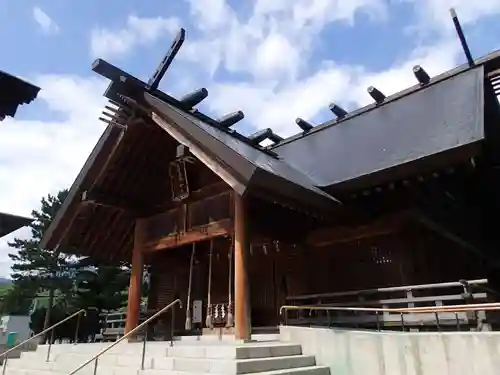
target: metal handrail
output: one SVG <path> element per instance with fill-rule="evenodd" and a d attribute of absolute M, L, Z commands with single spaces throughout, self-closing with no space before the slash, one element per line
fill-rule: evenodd
<path fill-rule="evenodd" d="M 91 358 L 79 366 L 74 370 L 67 375 L 73 375 L 92 362 L 95 361 L 94 374 L 96 373 L 98 361 L 99 357 L 100 357 L 111 349 L 118 344 L 131 336 L 157 318 L 165 312 L 177 304 L 177 302 L 182 309 L 182 302 L 180 299 L 176 299 L 171 303 L 160 310 L 130 331 L 107 347 L 102 350 Z M 144 347 L 143 352 L 142 360 L 144 361 Z M 144 344 L 146 341 L 144 339 Z"/>
<path fill-rule="evenodd" d="M 311 306 L 305 305 L 301 306 L 287 305 L 281 306 L 280 310 L 280 314 L 282 314 L 284 310 L 294 310 L 327 311 L 342 311 L 365 312 L 370 312 L 381 313 L 386 312 L 391 313 L 409 313 L 414 312 L 418 313 L 439 312 L 454 312 L 473 311 L 496 310 L 500 310 L 500 303 L 485 303 L 481 304 L 454 305 L 444 306 L 430 306 L 407 308 L 372 308 L 350 307 L 320 306 Z"/>
<path fill-rule="evenodd" d="M 86 316 L 86 311 L 84 308 L 73 314 L 33 336 L 29 338 L 17 345 L 0 354 L 0 359 L 2 356 L 4 361 L 3 366 L 2 375 L 5 374 L 6 366 L 7 368 L 8 354 L 28 343 L 48 333 L 48 332 L 52 332 L 52 334 L 49 343 L 49 347 L 47 353 L 46 361 L 48 362 L 50 357 L 50 351 L 52 343 L 54 329 L 77 316 L 79 317 L 75 333 L 75 342 L 77 342 L 78 331 L 79 327 L 80 320 L 79 320 L 82 313 Z"/>
<path fill-rule="evenodd" d="M 375 313 L 376 317 L 377 330 L 380 331 L 381 327 L 380 316 L 381 313 L 397 313 L 400 315 L 402 330 L 405 331 L 405 327 L 404 314 L 409 313 L 414 313 L 418 314 L 423 313 L 433 313 L 435 316 L 437 327 L 439 331 L 441 330 L 440 323 L 439 313 L 454 313 L 457 326 L 457 329 L 460 330 L 460 323 L 458 315 L 459 312 L 473 312 L 477 320 L 477 312 L 494 311 L 500 311 L 500 303 L 483 303 L 481 304 L 453 305 L 445 306 L 429 306 L 406 308 L 373 308 L 351 307 L 319 306 L 301 306 L 285 305 L 280 307 L 280 315 L 282 315 L 284 319 L 284 324 L 287 325 L 288 319 L 286 312 L 289 310 L 305 310 L 310 312 L 315 311 L 327 311 L 329 324 L 330 327 L 330 317 L 329 312 L 334 311 L 339 312 L 343 311 L 354 312 L 368 312 Z"/>

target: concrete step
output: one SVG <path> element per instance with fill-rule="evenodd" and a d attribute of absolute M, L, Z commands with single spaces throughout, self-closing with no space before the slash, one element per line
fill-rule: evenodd
<path fill-rule="evenodd" d="M 110 343 L 86 343 L 77 345 L 71 344 L 57 344 L 52 346 L 50 357 L 63 353 L 65 354 L 70 353 L 74 353 L 86 355 L 88 359 L 102 350 L 109 347 Z M 142 353 L 142 348 L 143 344 L 139 342 L 134 343 L 122 342 L 109 350 L 106 354 L 133 354 Z M 166 348 L 169 347 L 169 343 L 165 342 L 147 342 L 147 349 L 148 353 L 156 355 L 166 355 Z M 41 356 L 47 356 L 48 346 L 45 345 L 40 347 L 36 352 L 29 352 L 38 354 Z"/>
<path fill-rule="evenodd" d="M 166 348 L 166 352 L 168 357 L 191 358 L 234 359 L 245 359 L 271 357 L 282 357 L 302 354 L 301 346 L 296 344 L 270 343 L 251 343 L 253 344 L 231 345 L 188 345 L 176 345 Z"/>
<path fill-rule="evenodd" d="M 133 343 L 121 342 L 100 357 L 98 363 L 96 375 L 245 375 L 329 375 L 328 367 L 316 366 L 315 356 L 303 355 L 300 345 L 276 341 L 274 334 L 260 334 L 253 337 L 253 341 L 244 343 L 229 336 L 222 337 L 206 335 L 201 337 L 189 336 L 176 338 L 172 347 L 169 342 L 147 342 L 144 363 L 144 370 L 140 370 L 142 358 L 143 342 Z M 5 375 L 66 375 L 104 349 L 109 347 L 110 343 L 94 343 L 90 344 L 56 344 L 50 348 L 50 361 L 46 361 L 48 346 L 43 344 L 34 352 L 26 352 L 18 359 L 9 359 Z M 92 362 L 78 372 L 78 375 L 94 375 L 94 363 Z"/>
<path fill-rule="evenodd" d="M 208 335 L 203 335 L 195 336 L 197 335 L 187 336 L 178 336 L 174 337 L 174 341 L 187 341 L 191 342 L 202 341 L 208 342 L 221 341 L 229 341 L 240 344 L 246 342 L 242 340 L 236 340 L 234 335 L 228 335 L 206 334 Z M 279 333 L 274 334 L 251 334 L 251 341 L 257 341 L 261 342 L 268 341 L 279 341 L 280 337 Z"/>
<path fill-rule="evenodd" d="M 233 360 L 184 358 L 174 358 L 172 370 L 178 371 L 211 374 L 225 374 L 229 375 L 242 374 L 271 371 L 277 370 L 310 366 L 315 366 L 315 356 L 297 355 L 295 356 L 243 359 Z"/>
<path fill-rule="evenodd" d="M 197 373 L 226 375 L 245 374 L 295 368 L 314 366 L 315 360 L 314 356 L 297 355 L 295 356 L 243 359 L 234 360 L 228 359 L 212 359 L 160 357 L 146 357 L 144 363 L 145 369 L 150 369 L 170 371 L 177 371 Z M 87 360 L 85 358 L 81 361 L 75 360 L 74 356 L 60 356 L 57 361 L 49 362 L 17 359 L 13 359 L 8 362 L 7 370 L 39 370 L 69 373 Z M 140 369 L 141 363 L 141 356 L 110 355 L 101 357 L 98 362 L 98 369 L 111 373 L 123 371 L 123 375 L 128 374 L 130 371 Z M 95 365 L 91 362 L 83 370 L 82 374 L 91 371 Z"/>
<path fill-rule="evenodd" d="M 61 355 L 57 359 L 47 363 L 43 360 L 12 360 L 8 362 L 8 368 L 25 369 L 36 369 L 38 368 L 48 370 L 62 370 L 67 373 L 71 372 L 81 364 L 85 363 L 89 358 L 88 356 L 82 356 L 72 355 L 68 356 Z M 108 367 L 139 369 L 141 366 L 142 357 L 139 355 L 132 356 L 118 355 L 104 355 L 98 359 L 98 367 Z M 173 358 L 169 358 L 164 356 L 160 357 L 150 357 L 146 356 L 144 362 L 144 369 L 152 369 L 173 370 Z M 94 361 L 85 367 L 93 368 Z"/>
<path fill-rule="evenodd" d="M 239 359 L 244 359 L 298 355 L 302 354 L 300 345 L 287 343 L 265 342 L 260 342 L 236 345 L 232 344 L 222 345 L 211 345 L 208 343 L 194 345 L 181 343 L 176 343 L 172 348 L 168 343 L 152 342 L 146 343 L 146 356 L 162 356 L 188 358 Z M 73 357 L 77 360 L 81 361 L 92 357 L 106 347 L 85 347 L 93 344 L 79 344 L 81 345 L 59 348 L 53 347 L 50 356 L 50 361 L 57 361 L 61 357 Z M 101 357 L 104 358 L 121 355 L 128 356 L 141 356 L 143 348 L 142 343 L 131 343 L 129 344 L 119 344 Z M 34 361 L 45 361 L 47 354 L 47 350 L 41 350 L 34 352 L 25 352 L 21 358 Z"/>
<path fill-rule="evenodd" d="M 114 371 L 110 372 L 103 368 L 99 368 L 96 375 L 206 375 L 201 373 L 196 373 L 177 371 L 171 371 L 148 369 L 143 371 L 139 370 L 129 370 L 123 373 L 123 368 L 117 372 Z M 325 366 L 308 366 L 310 367 L 305 367 L 290 369 L 284 369 L 259 373 L 259 375 L 330 375 L 329 368 Z M 8 369 L 5 375 L 67 375 L 69 372 L 48 371 L 44 369 Z M 93 368 L 90 370 L 86 370 L 78 373 L 78 375 L 93 375 Z M 219 375 L 223 374 L 215 374 Z"/>

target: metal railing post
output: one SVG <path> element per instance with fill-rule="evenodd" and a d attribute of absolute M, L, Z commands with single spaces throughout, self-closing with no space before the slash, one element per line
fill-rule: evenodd
<path fill-rule="evenodd" d="M 141 370 L 145 370 L 144 369 L 146 350 L 146 345 L 147 339 L 148 325 L 146 325 L 145 328 L 145 332 L 143 340 L 142 352 L 141 361 Z"/>
<path fill-rule="evenodd" d="M 74 343 L 75 345 L 78 344 L 79 332 L 81 316 L 80 313 L 77 318 L 77 321 L 75 330 Z"/>
<path fill-rule="evenodd" d="M 72 375 L 76 373 L 86 366 L 93 362 L 94 362 L 94 375 L 97 373 L 98 358 L 104 354 L 123 341 L 130 338 L 132 335 L 136 335 L 138 331 L 149 325 L 150 323 L 168 310 L 172 308 L 177 304 L 182 308 L 182 303 L 180 299 L 176 299 L 171 303 L 155 313 L 155 314 L 144 321 L 111 344 L 102 350 L 94 356 L 79 366 L 67 375 Z M 145 356 L 145 343 L 143 348 L 143 352 Z"/>
<path fill-rule="evenodd" d="M 174 333 L 175 317 L 175 311 L 176 310 L 172 309 L 171 321 L 170 330 L 170 347 L 172 347 L 174 346 L 173 341 L 174 343 L 174 337 L 175 331 Z"/>
<path fill-rule="evenodd" d="M 54 340 L 54 328 L 51 332 L 49 339 L 49 344 L 47 352 L 46 361 L 47 362 L 49 362 L 51 350 L 52 344 Z"/>
<path fill-rule="evenodd" d="M 7 366 L 8 359 L 9 353 L 7 353 L 4 358 L 3 361 L 2 371 L 2 375 L 5 375 L 6 370 Z"/>
<path fill-rule="evenodd" d="M 51 342 L 53 341 L 53 330 L 57 327 L 66 322 L 81 314 L 86 312 L 83 309 L 71 315 L 55 324 L 48 328 L 29 338 L 0 354 L 0 358 L 1 356 L 7 357 L 9 353 L 10 353 L 17 349 L 22 347 L 26 344 L 40 337 L 45 337 L 50 331 L 52 336 Z M 50 349 L 51 343 L 49 345 L 48 354 L 47 358 L 49 358 L 50 353 Z"/>
<path fill-rule="evenodd" d="M 460 331 L 460 324 L 458 316 L 458 312 L 464 312 L 477 314 L 478 311 L 484 312 L 489 311 L 500 311 L 500 302 L 473 304 L 463 305 L 433 306 L 427 306 L 408 308 L 373 308 L 323 306 L 318 306 L 304 305 L 300 306 L 288 305 L 281 306 L 280 311 L 281 315 L 286 316 L 288 310 L 305 311 L 328 311 L 352 313 L 356 316 L 358 312 L 374 312 L 376 316 L 377 330 L 381 331 L 380 313 L 399 313 L 403 332 L 406 331 L 406 326 L 409 322 L 405 322 L 404 315 L 406 313 L 425 314 L 435 314 L 437 327 L 441 332 L 441 325 L 439 313 L 455 313 L 456 324 Z M 359 326 L 359 321 L 353 325 Z"/>

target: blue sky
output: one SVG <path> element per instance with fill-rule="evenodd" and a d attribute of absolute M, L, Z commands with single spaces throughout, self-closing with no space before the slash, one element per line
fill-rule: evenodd
<path fill-rule="evenodd" d="M 210 95 L 200 108 L 214 116 L 241 109 L 247 116 L 237 129 L 246 134 L 268 126 L 285 137 L 298 131 L 293 119 L 299 116 L 316 123 L 332 117 L 326 106 L 334 101 L 348 108 L 356 108 L 371 102 L 365 88 L 373 84 L 388 95 L 415 84 L 411 68 L 420 63 L 432 76 L 465 62 L 447 10 L 454 5 L 461 20 L 474 56 L 478 57 L 500 47 L 500 0 L 193 0 L 171 1 L 149 0 L 98 1 L 40 0 L 4 0 L 0 9 L 0 69 L 27 79 L 43 87 L 39 97 L 32 105 L 22 107 L 15 119 L 8 119 L 0 124 L 0 210 L 25 215 L 37 206 L 41 197 L 71 184 L 105 126 L 96 120 L 106 101 L 101 97 L 107 82 L 91 72 L 91 63 L 99 56 L 145 80 L 150 76 L 169 47 L 174 35 L 181 26 L 187 30 L 187 40 L 160 87 L 177 96 L 205 86 Z M 0 277 L 8 273 L 6 240 L 0 240 Z"/>

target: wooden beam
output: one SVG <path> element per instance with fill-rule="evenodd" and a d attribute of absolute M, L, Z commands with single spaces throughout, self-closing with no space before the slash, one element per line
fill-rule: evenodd
<path fill-rule="evenodd" d="M 333 245 L 333 244 L 350 242 L 366 238 L 390 234 L 396 232 L 404 223 L 407 219 L 407 212 L 402 212 L 397 214 L 379 219 L 365 225 L 355 226 L 347 227 L 349 226 L 321 228 L 313 232 L 308 236 L 307 243 L 311 246 L 319 247 Z"/>
<path fill-rule="evenodd" d="M 173 234 L 157 241 L 146 243 L 142 246 L 145 252 L 164 250 L 169 248 L 173 248 L 197 242 L 208 240 L 217 237 L 229 235 L 232 231 L 232 219 L 225 219 L 201 227 L 195 228 L 183 233 Z M 140 221 L 146 220 L 144 218 Z"/>
<path fill-rule="evenodd" d="M 138 325 L 140 314 L 141 293 L 143 266 L 144 266 L 143 259 L 142 248 L 139 246 L 134 246 L 132 257 L 132 264 L 128 294 L 127 314 L 126 318 L 125 333 L 126 334 L 132 330 Z M 139 239 L 138 243 L 141 243 L 140 239 L 143 231 L 141 225 L 136 225 L 135 232 L 135 238 Z"/>
<path fill-rule="evenodd" d="M 235 209 L 234 242 L 235 246 L 234 253 L 234 268 L 235 298 L 234 309 L 235 307 L 235 335 L 236 339 L 245 340 L 250 340 L 251 336 L 251 317 L 250 298 L 248 274 L 249 238 L 247 231 L 248 224 L 246 219 L 248 219 L 245 204 L 245 198 L 235 193 Z"/>
<path fill-rule="evenodd" d="M 416 211 L 411 214 L 415 220 L 432 231 L 436 233 L 444 238 L 449 240 L 455 243 L 459 246 L 463 248 L 471 251 L 481 257 L 485 257 L 483 251 L 477 246 L 469 241 L 458 235 L 453 231 L 448 228 L 444 225 L 438 222 L 423 212 Z"/>

